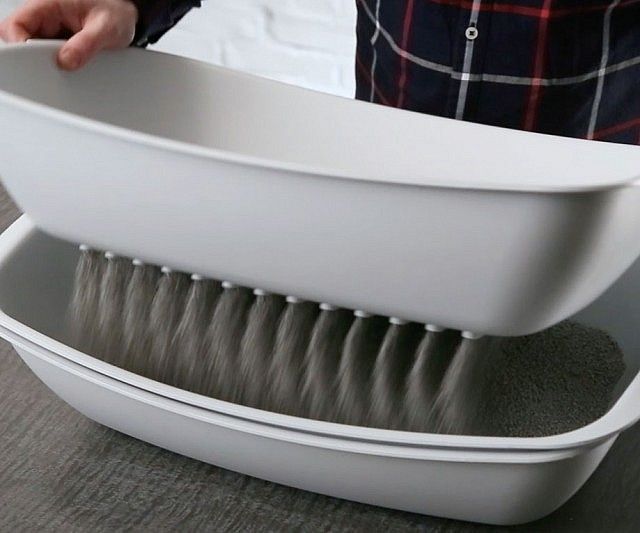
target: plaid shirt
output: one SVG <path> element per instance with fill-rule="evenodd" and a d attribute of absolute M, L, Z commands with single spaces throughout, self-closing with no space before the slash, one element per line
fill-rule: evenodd
<path fill-rule="evenodd" d="M 500 126 L 568 136 L 635 144 L 640 142 L 640 0 L 355 0 L 358 8 L 356 74 L 357 98 L 410 110 Z M 190 8 L 199 4 L 198 0 L 135 0 L 141 13 L 137 44 L 153 43 Z M 154 6 L 154 15 L 147 6 Z"/>

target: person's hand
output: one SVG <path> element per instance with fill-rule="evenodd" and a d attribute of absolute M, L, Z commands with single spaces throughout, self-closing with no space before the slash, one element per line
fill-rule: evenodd
<path fill-rule="evenodd" d="M 75 70 L 85 65 L 95 54 L 104 49 L 115 49 L 127 47 L 133 39 L 138 16 L 137 7 L 129 0 L 27 0 L 25 4 L 0 23 L 0 39 L 9 42 L 22 42 L 32 38 L 51 38 L 70 37 L 60 50 L 57 60 L 61 68 L 68 70 Z"/>

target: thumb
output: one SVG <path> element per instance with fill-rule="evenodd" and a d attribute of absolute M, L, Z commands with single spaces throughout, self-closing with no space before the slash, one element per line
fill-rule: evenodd
<path fill-rule="evenodd" d="M 70 38 L 63 46 L 58 55 L 58 63 L 60 67 L 66 70 L 76 70 L 83 66 L 100 51 L 108 46 L 114 37 L 111 34 L 112 28 L 107 19 L 103 14 L 87 17 L 81 30 Z"/>

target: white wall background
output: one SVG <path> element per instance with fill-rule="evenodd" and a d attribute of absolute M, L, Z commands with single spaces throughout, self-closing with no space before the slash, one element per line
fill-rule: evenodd
<path fill-rule="evenodd" d="M 193 10 L 154 47 L 161 50 L 239 69 L 311 88 L 346 96 L 354 96 L 355 0 L 204 0 L 202 8 Z M 0 0 L 0 18 L 5 18 L 22 0 Z"/>

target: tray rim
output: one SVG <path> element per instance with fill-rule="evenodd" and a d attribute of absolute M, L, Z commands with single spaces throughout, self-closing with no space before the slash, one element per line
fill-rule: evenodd
<path fill-rule="evenodd" d="M 141 388 L 96 371 L 41 347 L 27 340 L 12 335 L 1 327 L 0 335 L 10 337 L 13 346 L 26 351 L 31 355 L 74 375 L 136 401 L 140 401 L 170 411 L 175 414 L 252 435 L 335 451 L 414 460 L 441 461 L 464 463 L 487 463 L 534 464 L 561 461 L 575 457 L 592 446 L 580 446 L 575 448 L 534 450 L 479 449 L 449 446 L 438 447 L 410 445 L 380 440 L 356 440 L 337 435 L 302 430 L 298 428 L 271 424 L 265 421 L 245 418 L 191 404 Z M 612 435 L 597 442 L 594 447 L 603 444 L 616 435 Z"/>

